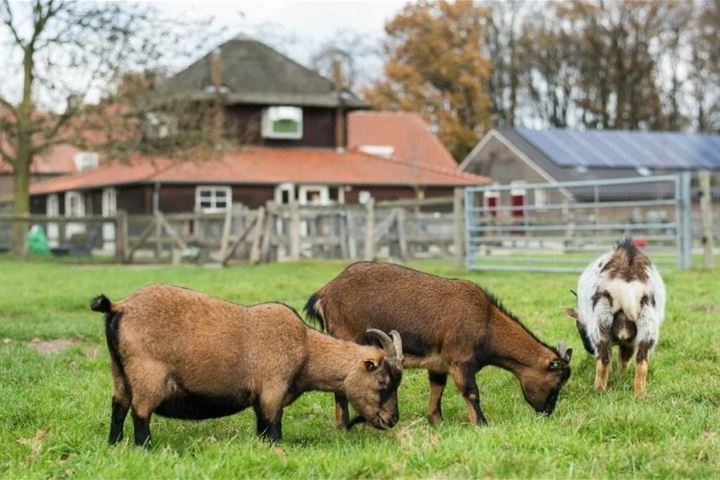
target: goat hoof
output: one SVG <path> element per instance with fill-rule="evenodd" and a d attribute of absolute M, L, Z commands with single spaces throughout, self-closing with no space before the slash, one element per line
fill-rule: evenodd
<path fill-rule="evenodd" d="M 442 423 L 443 419 L 441 415 L 439 414 L 429 414 L 427 418 L 428 418 L 429 423 L 434 426 L 436 426 Z"/>

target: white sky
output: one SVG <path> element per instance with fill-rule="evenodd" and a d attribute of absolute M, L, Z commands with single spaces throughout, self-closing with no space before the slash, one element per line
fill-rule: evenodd
<path fill-rule="evenodd" d="M 368 39 L 378 40 L 382 39 L 384 25 L 406 4 L 407 0 L 328 0 L 202 1 L 183 1 L 149 0 L 165 13 L 171 16 L 177 15 L 186 18 L 201 18 L 214 17 L 218 27 L 226 27 L 229 38 L 241 32 L 271 44 L 281 43 L 280 48 L 295 60 L 306 64 L 309 56 L 324 40 L 331 38 L 337 31 L 350 30 L 366 35 Z M 266 32 L 276 37 L 264 39 L 258 36 L 258 32 Z"/>

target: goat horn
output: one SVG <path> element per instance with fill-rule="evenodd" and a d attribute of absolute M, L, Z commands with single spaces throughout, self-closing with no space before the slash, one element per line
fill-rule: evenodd
<path fill-rule="evenodd" d="M 366 333 L 377 338 L 386 354 L 388 360 L 392 362 L 397 362 L 398 357 L 396 349 L 392 339 L 384 332 L 380 330 L 376 329 L 367 329 Z"/>
<path fill-rule="evenodd" d="M 396 358 L 399 364 L 402 364 L 403 358 L 403 353 L 402 340 L 400 334 L 395 330 L 391 330 L 390 334 L 393 340 L 393 344 L 395 349 L 396 354 Z"/>
<path fill-rule="evenodd" d="M 567 346 L 562 341 L 558 341 L 557 346 L 557 350 L 559 354 L 560 358 L 564 358 L 567 351 Z"/>

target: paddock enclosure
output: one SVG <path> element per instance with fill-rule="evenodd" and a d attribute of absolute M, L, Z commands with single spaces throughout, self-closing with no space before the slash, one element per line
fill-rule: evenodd
<path fill-rule="evenodd" d="M 124 298 L 143 284 L 172 283 L 247 305 L 277 299 L 300 311 L 309 294 L 334 278 L 348 262 L 332 260 L 244 265 L 226 269 L 192 265 L 131 265 L 79 263 L 76 258 L 14 260 L 0 254 L 0 420 L 0 478 L 384 478 L 546 478 L 550 477 L 615 478 L 621 477 L 712 478 L 720 467 L 720 391 L 716 335 L 720 287 L 716 272 L 671 269 L 664 276 L 669 295 L 666 320 L 648 380 L 647 397 L 635 400 L 630 383 L 612 371 L 608 391 L 600 396 L 592 391 L 593 359 L 585 354 L 573 323 L 559 307 L 575 302 L 569 290 L 577 284 L 577 274 L 488 271 L 468 271 L 447 260 L 410 261 L 409 266 L 438 275 L 470 279 L 491 291 L 543 341 L 553 344 L 560 339 L 574 349 L 571 377 L 561 393 L 553 416 L 539 418 L 526 403 L 514 377 L 501 369 L 488 367 L 477 375 L 481 401 L 490 426 L 482 429 L 467 424 L 467 405 L 451 384 L 445 390 L 442 425 L 431 427 L 425 418 L 428 398 L 427 372 L 406 369 L 399 391 L 400 422 L 384 432 L 360 425 L 345 433 L 334 428 L 334 398 L 330 393 L 308 393 L 284 410 L 283 443 L 274 448 L 255 439 L 255 420 L 252 410 L 222 419 L 194 422 L 153 417 L 153 448 L 149 453 L 133 446 L 131 422 L 126 422 L 125 440 L 113 448 L 107 447 L 111 383 L 102 317 L 88 308 L 89 299 L 101 292 L 114 299 Z"/>

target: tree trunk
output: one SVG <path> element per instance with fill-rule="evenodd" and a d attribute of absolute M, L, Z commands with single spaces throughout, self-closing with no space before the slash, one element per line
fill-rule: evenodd
<path fill-rule="evenodd" d="M 17 215 L 25 215 L 29 213 L 29 191 L 30 169 L 30 161 L 26 159 L 22 159 L 18 156 L 14 174 L 14 190 L 13 213 Z M 28 228 L 27 222 L 21 221 L 13 221 L 12 252 L 16 255 L 26 257 L 27 253 L 26 235 Z"/>

